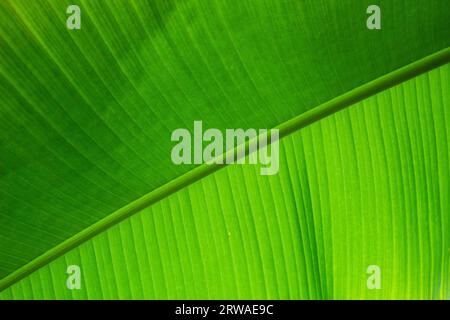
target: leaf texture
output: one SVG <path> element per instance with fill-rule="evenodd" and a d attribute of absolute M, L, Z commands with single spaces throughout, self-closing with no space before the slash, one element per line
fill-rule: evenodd
<path fill-rule="evenodd" d="M 258 166 L 229 166 L 179 191 L 95 237 L 2 292 L 0 299 L 166 299 L 446 299 L 450 298 L 449 275 L 450 213 L 450 147 L 450 64 L 442 67 L 378 94 L 282 139 L 280 149 L 280 173 L 274 176 L 260 176 Z M 81 290 L 69 291 L 66 287 L 66 267 L 72 264 L 81 265 L 83 281 Z M 381 268 L 382 286 L 380 290 L 369 290 L 366 286 L 368 265 L 377 265 Z"/>
<path fill-rule="evenodd" d="M 193 167 L 175 167 L 170 160 L 170 134 L 175 128 L 191 126 L 194 120 L 202 119 L 209 128 L 272 128 L 321 104 L 401 67 L 449 47 L 450 20 L 447 0 L 378 1 L 383 8 L 383 30 L 373 33 L 365 27 L 366 5 L 359 0 L 336 1 L 322 0 L 285 1 L 263 0 L 256 2 L 248 0 L 134 1 L 125 0 L 105 1 L 96 0 L 76 1 L 82 9 L 82 30 L 70 31 L 65 27 L 66 7 L 74 1 L 45 0 L 35 1 L 3 0 L 0 6 L 0 280 L 9 276 L 78 233 L 142 196 L 188 172 Z"/>

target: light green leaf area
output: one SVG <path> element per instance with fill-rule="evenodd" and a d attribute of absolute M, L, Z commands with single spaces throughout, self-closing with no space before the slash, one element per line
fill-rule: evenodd
<path fill-rule="evenodd" d="M 0 8 L 0 280 L 9 276 L 30 262 L 119 209 L 191 170 L 193 166 L 173 166 L 170 157 L 172 131 L 180 127 L 191 128 L 194 120 L 203 120 L 205 126 L 217 128 L 271 128 L 366 83 L 450 46 L 450 17 L 447 0 L 375 1 L 382 7 L 383 27 L 378 31 L 368 30 L 366 26 L 368 4 L 360 0 L 333 1 L 329 0 L 229 0 L 147 0 L 76 0 L 1 0 Z M 78 4 L 81 9 L 81 30 L 66 29 L 66 9 L 69 4 Z"/>
<path fill-rule="evenodd" d="M 449 257 L 450 239 L 450 139 L 450 64 L 443 66 L 376 95 L 282 139 L 280 145 L 280 170 L 278 175 L 261 177 L 258 166 L 231 165 L 175 193 L 95 237 L 0 293 L 2 299 L 42 298 L 75 299 L 149 298 L 164 299 L 266 299 L 450 299 Z M 66 268 L 74 264 L 81 266 L 81 290 L 68 290 Z M 380 267 L 381 289 L 370 290 L 367 286 L 367 268 L 373 265 Z"/>

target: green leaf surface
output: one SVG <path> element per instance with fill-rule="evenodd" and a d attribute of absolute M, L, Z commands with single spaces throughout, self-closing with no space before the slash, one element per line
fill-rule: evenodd
<path fill-rule="evenodd" d="M 5 0 L 0 2 L 0 280 L 0 289 L 46 263 L 71 247 L 58 247 L 81 233 L 83 237 L 71 245 L 78 245 L 98 232 L 92 226 L 155 190 L 164 190 L 158 200 L 193 181 L 191 167 L 172 165 L 170 157 L 170 133 L 178 127 L 191 128 L 194 120 L 203 120 L 206 126 L 218 128 L 272 128 L 311 111 L 376 79 L 385 79 L 363 92 L 367 95 L 391 84 L 389 75 L 407 65 L 441 52 L 439 64 L 448 60 L 450 17 L 447 0 L 376 1 L 383 9 L 383 28 L 379 32 L 366 29 L 366 2 L 358 0 L 334 1 L 329 0 L 279 1 L 273 0 L 109 1 L 75 1 L 82 8 L 82 30 L 70 31 L 65 27 L 66 7 L 74 1 L 41 0 L 37 1 Z M 264 201 L 257 204 L 261 214 L 269 214 Z M 425 69 L 409 69 L 408 77 Z M 312 122 L 327 114 L 320 114 L 305 121 Z"/>
<path fill-rule="evenodd" d="M 7 299 L 229 299 L 450 299 L 449 255 L 450 239 L 450 168 L 448 164 L 450 157 L 450 64 L 378 94 L 281 140 L 280 174 L 269 177 L 260 175 L 258 166 L 229 166 L 179 191 L 95 237 L 4 291 L 0 298 Z M 73 264 L 81 266 L 82 285 L 80 290 L 67 290 L 66 285 L 66 267 Z M 381 290 L 367 289 L 367 268 L 370 264 L 381 267 Z"/>

